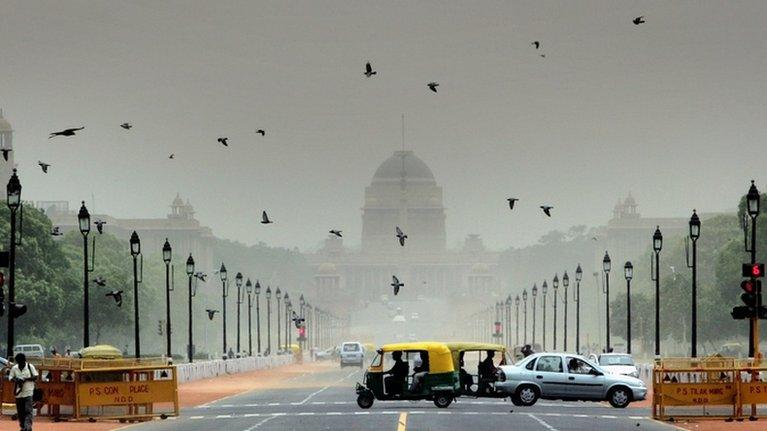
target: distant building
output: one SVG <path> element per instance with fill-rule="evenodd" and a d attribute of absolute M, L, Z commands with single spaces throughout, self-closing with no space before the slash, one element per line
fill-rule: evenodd
<path fill-rule="evenodd" d="M 2 109 L 0 109 L 0 150 L 10 150 L 7 154 L 9 160 L 0 159 L 0 186 L 2 186 L 2 192 L 5 196 L 5 186 L 12 174 L 12 171 L 15 166 L 14 160 L 13 143 L 13 130 L 11 124 L 4 118 Z"/>
<path fill-rule="evenodd" d="M 471 296 L 486 303 L 488 298 L 501 297 L 503 293 L 496 273 L 499 254 L 486 249 L 479 235 L 470 235 L 459 250 L 448 250 L 446 246 L 445 210 L 442 198 L 442 188 L 438 185 L 430 168 L 411 151 L 397 151 L 377 168 L 369 186 L 365 190 L 364 204 L 362 208 L 362 236 L 360 249 L 345 247 L 343 239 L 330 235 L 321 249 L 307 257 L 315 273 L 316 298 L 327 307 L 332 307 L 335 298 L 351 298 L 358 302 L 379 300 L 383 296 L 393 299 L 390 283 L 395 274 L 405 285 L 400 295 L 409 297 L 438 295 L 460 301 L 461 297 Z M 400 246 L 394 230 L 398 225 L 408 236 L 404 247 Z"/>
<path fill-rule="evenodd" d="M 138 233 L 141 241 L 142 252 L 147 255 L 161 252 L 166 237 L 172 245 L 175 265 L 183 272 L 186 259 L 191 251 L 194 258 L 196 267 L 203 271 L 213 270 L 213 252 L 212 248 L 214 237 L 210 228 L 201 225 L 194 217 L 194 210 L 190 202 L 184 202 L 178 194 L 170 205 L 171 211 L 165 218 L 149 219 L 122 219 L 103 214 L 91 214 L 91 221 L 101 220 L 106 222 L 104 230 L 117 237 L 127 241 L 134 230 Z M 38 201 L 35 206 L 43 211 L 51 220 L 54 226 L 59 226 L 62 232 L 73 230 L 78 230 L 77 211 L 70 210 L 68 201 Z M 95 234 L 96 228 L 94 224 L 91 235 Z"/>

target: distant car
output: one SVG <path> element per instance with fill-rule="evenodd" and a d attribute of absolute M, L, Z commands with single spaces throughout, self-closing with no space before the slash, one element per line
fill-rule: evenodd
<path fill-rule="evenodd" d="M 336 356 L 337 352 L 337 347 L 333 347 L 326 349 L 315 353 L 315 358 L 318 360 L 328 360 L 332 359 Z"/>
<path fill-rule="evenodd" d="M 562 353 L 539 353 L 530 356 L 514 365 L 502 365 L 496 376 L 495 390 L 508 394 L 514 404 L 521 406 L 533 406 L 539 398 L 551 399 L 597 401 L 606 400 L 615 408 L 624 408 L 631 402 L 645 399 L 647 392 L 644 382 L 636 378 L 608 373 L 600 367 L 581 356 Z"/>
<path fill-rule="evenodd" d="M 420 318 L 419 313 L 415 312 L 412 312 L 410 318 L 412 320 L 418 320 Z"/>
<path fill-rule="evenodd" d="M 628 376 L 638 378 L 639 376 L 639 371 L 631 355 L 622 353 L 607 353 L 605 354 L 600 354 L 597 359 L 599 366 L 608 373 Z"/>
<path fill-rule="evenodd" d="M 342 368 L 348 365 L 363 367 L 364 359 L 365 354 L 363 345 L 358 342 L 345 342 L 341 344 L 340 353 L 340 364 Z"/>
<path fill-rule="evenodd" d="M 14 356 L 19 353 L 23 353 L 27 358 L 45 358 L 45 351 L 41 344 L 25 344 L 23 345 L 18 345 L 14 346 L 13 350 Z"/>

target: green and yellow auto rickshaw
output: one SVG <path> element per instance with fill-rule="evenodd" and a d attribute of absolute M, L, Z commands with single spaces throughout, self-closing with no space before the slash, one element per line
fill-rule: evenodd
<path fill-rule="evenodd" d="M 438 408 L 447 408 L 458 394 L 458 376 L 455 370 L 450 351 L 444 343 L 434 342 L 415 342 L 413 343 L 400 343 L 384 345 L 379 349 L 364 377 L 363 383 L 358 383 L 356 389 L 358 405 L 364 409 L 370 408 L 375 400 L 432 400 Z"/>
<path fill-rule="evenodd" d="M 454 367 L 458 371 L 459 379 L 458 393 L 463 396 L 490 398 L 504 398 L 509 395 L 495 389 L 496 375 L 499 366 L 509 364 L 506 347 L 499 344 L 468 342 L 451 342 L 446 344 L 450 351 Z"/>

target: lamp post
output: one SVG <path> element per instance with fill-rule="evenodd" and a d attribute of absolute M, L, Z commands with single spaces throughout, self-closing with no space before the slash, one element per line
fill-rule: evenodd
<path fill-rule="evenodd" d="M 533 288 L 532 289 L 532 313 L 533 311 L 532 320 L 532 344 L 535 345 L 535 336 L 536 308 L 535 306 L 536 298 L 538 291 L 537 285 L 534 284 Z"/>
<path fill-rule="evenodd" d="M 507 347 L 510 347 L 512 342 L 511 337 L 511 307 L 512 299 L 510 293 L 505 300 L 506 316 L 505 321 L 506 343 L 505 343 Z"/>
<path fill-rule="evenodd" d="M 252 328 L 251 324 L 252 310 L 252 298 L 253 286 L 249 278 L 248 278 L 245 284 L 245 288 L 247 295 L 248 299 L 247 303 L 248 311 L 248 356 L 252 356 Z"/>
<path fill-rule="evenodd" d="M 579 263 L 576 270 L 576 296 L 575 300 L 576 304 L 576 354 L 580 354 L 580 283 L 582 279 L 583 272 Z"/>
<path fill-rule="evenodd" d="M 756 261 L 756 220 L 760 212 L 760 195 L 758 190 L 755 185 L 753 179 L 746 197 L 747 203 L 747 210 L 748 214 L 751 219 L 751 247 L 749 251 L 751 259 L 750 259 L 752 266 Z M 749 355 L 749 357 L 756 358 L 759 353 L 758 342 L 759 334 L 758 329 L 759 329 L 757 317 L 756 315 L 750 318 Z M 757 306 L 762 307 L 761 290 L 761 284 L 756 282 L 753 276 L 750 281 L 756 286 Z"/>
<path fill-rule="evenodd" d="M 524 333 L 523 331 L 524 339 L 524 343 L 526 346 L 527 342 L 527 302 L 528 296 L 526 288 L 525 290 L 524 288 L 522 296 L 524 304 Z"/>
<path fill-rule="evenodd" d="M 568 329 L 568 295 L 569 277 L 566 270 L 562 278 L 562 282 L 564 289 L 563 304 L 564 302 L 564 335 L 563 340 L 564 344 L 563 349 L 567 353 Z"/>
<path fill-rule="evenodd" d="M 133 261 L 134 285 L 134 332 L 135 354 L 135 358 L 140 358 L 140 344 L 139 315 L 138 280 L 138 266 L 137 259 L 140 252 L 140 239 L 136 231 L 133 231 L 129 240 L 130 246 L 130 250 Z"/>
<path fill-rule="evenodd" d="M 660 301 L 660 289 L 659 266 L 659 254 L 662 248 L 663 237 L 658 225 L 653 235 L 653 250 L 655 255 L 654 276 L 653 281 L 655 281 L 655 356 L 660 357 L 660 321 L 659 317 Z"/>
<path fill-rule="evenodd" d="M 264 293 L 266 293 L 267 309 L 267 347 L 266 352 L 271 355 L 271 299 L 272 292 L 269 285 Z"/>
<path fill-rule="evenodd" d="M 187 351 L 189 364 L 193 362 L 194 351 L 193 338 L 193 324 L 192 301 L 193 296 L 192 287 L 192 281 L 195 264 L 191 252 L 186 262 L 186 272 L 188 276 L 188 342 Z"/>
<path fill-rule="evenodd" d="M 516 295 L 514 302 L 515 302 L 515 335 L 515 344 L 519 346 L 519 309 L 520 299 L 519 295 Z"/>
<path fill-rule="evenodd" d="M 306 302 L 303 294 L 301 294 L 299 300 L 300 312 L 301 324 L 303 328 L 303 340 L 299 340 L 301 347 L 302 351 L 306 349 L 306 342 L 305 327 L 306 329 L 305 310 Z"/>
<path fill-rule="evenodd" d="M 605 276 L 605 303 L 606 317 L 605 315 L 606 323 L 606 341 L 605 352 L 608 353 L 610 352 L 610 327 L 609 304 L 609 273 L 611 269 L 611 261 L 609 255 L 606 250 L 603 260 L 603 269 Z"/>
<path fill-rule="evenodd" d="M 260 295 L 261 287 L 258 279 L 256 283 L 254 289 L 256 297 L 256 304 L 257 336 L 257 351 L 260 356 L 262 354 L 261 343 L 260 308 Z"/>
<path fill-rule="evenodd" d="M 88 234 L 90 231 L 90 215 L 83 201 L 81 207 L 78 213 L 78 219 L 79 229 L 83 238 L 83 347 L 90 347 L 89 334 L 89 276 L 88 253 Z"/>
<path fill-rule="evenodd" d="M 541 291 L 543 300 L 542 303 L 543 316 L 542 317 L 542 348 L 545 352 L 546 348 L 546 308 L 546 304 L 547 294 L 548 288 L 547 281 L 544 280 Z"/>
<path fill-rule="evenodd" d="M 289 310 L 291 305 L 290 304 L 289 296 L 287 292 L 284 293 L 283 302 L 285 315 L 284 324 L 284 328 L 285 332 L 284 337 L 285 344 L 284 347 L 284 351 L 288 352 L 289 344 L 289 335 L 290 317 Z"/>
<path fill-rule="evenodd" d="M 552 284 L 553 290 L 554 288 L 553 295 L 554 300 L 553 305 L 554 314 L 553 327 L 553 348 L 556 352 L 557 346 L 557 300 L 559 283 L 558 274 L 555 274 Z"/>
<path fill-rule="evenodd" d="M 280 309 L 280 302 L 282 298 L 282 292 L 278 286 L 275 292 L 277 304 L 276 317 L 277 315 L 277 351 L 280 351 L 281 344 L 281 340 Z"/>
<path fill-rule="evenodd" d="M 22 187 L 18 178 L 15 167 L 7 185 L 7 205 L 10 211 L 10 236 L 9 259 L 8 296 L 8 304 L 15 303 L 15 261 L 17 241 L 16 238 L 16 217 L 17 211 L 21 206 L 21 201 L 20 199 Z M 15 344 L 14 337 L 14 318 L 9 309 L 8 318 L 7 343 L 7 352 L 6 357 L 11 359 L 14 355 L 13 348 Z"/>
<path fill-rule="evenodd" d="M 223 334 L 223 350 L 222 354 L 225 359 L 228 355 L 227 354 L 227 330 L 226 317 L 227 313 L 226 304 L 226 299 L 228 295 L 227 282 L 227 270 L 223 262 L 222 263 L 219 272 L 220 278 L 222 282 L 222 302 Z"/>
<path fill-rule="evenodd" d="M 243 283 L 243 276 L 239 271 L 235 277 L 235 282 L 237 289 L 237 299 L 236 303 L 237 307 L 237 322 L 236 326 L 237 334 L 236 340 L 237 354 L 241 353 L 241 336 L 241 309 L 242 299 L 241 290 Z"/>
<path fill-rule="evenodd" d="M 172 257 L 172 248 L 167 237 L 162 249 L 163 260 L 165 264 L 166 270 L 166 312 L 166 355 L 168 359 L 172 358 L 171 333 L 171 323 L 170 300 L 170 264 Z"/>
<path fill-rule="evenodd" d="M 701 223 L 695 209 L 694 210 L 689 222 L 689 237 L 692 242 L 692 260 L 691 264 L 692 274 L 692 302 L 691 355 L 693 358 L 697 357 L 697 241 L 700 236 L 700 231 Z"/>
<path fill-rule="evenodd" d="M 631 306 L 630 295 L 631 281 L 633 277 L 633 266 L 631 262 L 627 261 L 624 266 L 624 275 L 626 280 L 627 288 L 627 311 L 626 315 L 627 335 L 626 339 L 627 343 L 627 352 L 630 356 L 631 352 Z"/>

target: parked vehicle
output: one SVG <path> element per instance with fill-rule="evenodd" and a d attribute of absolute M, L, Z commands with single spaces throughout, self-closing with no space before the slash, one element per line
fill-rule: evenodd
<path fill-rule="evenodd" d="M 16 345 L 13 350 L 14 356 L 19 353 L 23 353 L 28 358 L 45 358 L 45 349 L 39 344 L 24 344 L 22 345 Z"/>
<path fill-rule="evenodd" d="M 431 400 L 438 408 L 447 408 L 458 394 L 458 377 L 454 367 L 450 351 L 444 343 L 434 342 L 419 342 L 417 343 L 400 343 L 384 345 L 378 351 L 365 375 L 362 383 L 357 383 L 356 390 L 358 407 L 365 409 L 371 408 L 375 400 Z M 400 367 L 401 374 L 390 373 L 391 369 L 385 371 L 385 367 L 395 366 Z M 399 358 L 399 362 L 393 362 L 391 358 Z"/>
<path fill-rule="evenodd" d="M 612 374 L 624 375 L 637 378 L 639 377 L 639 371 L 631 355 L 623 353 L 608 353 L 604 354 L 600 354 L 597 359 L 598 365 L 604 370 Z"/>
<path fill-rule="evenodd" d="M 516 406 L 533 406 L 539 399 L 586 400 L 592 401 L 607 400 L 614 408 L 624 408 L 631 402 L 645 399 L 647 392 L 644 382 L 637 378 L 609 373 L 594 363 L 581 356 L 564 353 L 539 353 L 530 356 L 514 365 L 501 366 L 498 375 L 497 390 L 505 392 Z"/>
<path fill-rule="evenodd" d="M 340 365 L 342 368 L 348 365 L 363 367 L 364 362 L 365 352 L 363 345 L 359 342 L 343 342 L 340 348 Z"/>
<path fill-rule="evenodd" d="M 481 398 L 504 398 L 508 396 L 505 392 L 498 391 L 495 386 L 497 379 L 497 367 L 508 364 L 508 356 L 505 346 L 498 344 L 467 342 L 450 342 L 445 344 L 450 349 L 454 367 L 459 373 L 459 387 L 458 391 L 460 395 Z"/>

